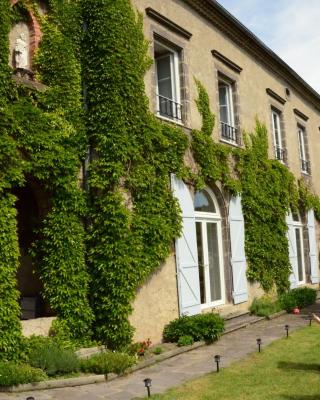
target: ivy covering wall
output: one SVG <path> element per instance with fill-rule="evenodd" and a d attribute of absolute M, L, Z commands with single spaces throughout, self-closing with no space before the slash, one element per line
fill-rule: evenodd
<path fill-rule="evenodd" d="M 144 76 L 152 61 L 148 57 L 148 44 L 143 35 L 142 17 L 136 14 L 129 0 L 77 0 L 73 1 L 49 0 L 49 13 L 44 18 L 38 14 L 36 0 L 20 0 L 18 10 L 12 9 L 9 0 L 0 2 L 0 301 L 0 357 L 14 358 L 21 337 L 19 299 L 16 278 L 19 262 L 19 252 L 14 189 L 32 182 L 48 200 L 48 210 L 41 221 L 32 250 L 34 264 L 43 283 L 43 295 L 58 316 L 54 326 L 54 332 L 76 340 L 93 336 L 113 348 L 120 348 L 131 342 L 133 331 L 128 319 L 137 290 L 156 270 L 171 252 L 174 238 L 179 235 L 181 228 L 180 208 L 170 190 L 170 173 L 192 181 L 199 187 L 219 181 L 232 194 L 241 193 L 246 226 L 246 252 L 249 263 L 248 278 L 259 282 L 266 291 L 276 286 L 280 292 L 288 287 L 289 265 L 285 218 L 290 207 L 315 208 L 318 218 L 320 214 L 319 200 L 302 181 L 297 185 L 292 174 L 276 161 L 268 160 L 267 135 L 265 127 L 258 122 L 255 134 L 248 135 L 244 150 L 235 149 L 213 142 L 214 116 L 211 111 L 207 92 L 200 82 L 196 81 L 199 92 L 197 105 L 203 120 L 202 130 L 192 130 L 192 144 L 182 129 L 159 121 L 150 111 L 144 85 Z M 43 36 L 33 64 L 39 81 L 46 85 L 43 92 L 14 84 L 8 64 L 10 27 L 21 19 L 27 22 L 28 10 L 32 10 L 40 21 Z M 190 145 L 198 167 L 198 174 L 191 174 L 184 162 L 184 154 Z M 80 181 L 79 172 L 85 160 L 89 167 L 84 184 Z"/>

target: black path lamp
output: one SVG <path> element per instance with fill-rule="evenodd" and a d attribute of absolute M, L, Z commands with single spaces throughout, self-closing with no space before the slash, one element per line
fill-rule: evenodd
<path fill-rule="evenodd" d="M 287 339 L 289 336 L 289 325 L 285 325 L 286 335 Z"/>
<path fill-rule="evenodd" d="M 216 364 L 216 370 L 218 373 L 220 369 L 219 364 L 220 364 L 221 356 L 219 355 L 215 355 L 214 357 L 214 361 Z"/>
<path fill-rule="evenodd" d="M 151 393 L 150 391 L 152 380 L 149 378 L 145 378 L 143 382 L 144 382 L 145 386 L 147 389 L 148 397 L 151 397 Z"/>
<path fill-rule="evenodd" d="M 261 351 L 261 346 L 262 342 L 261 338 L 257 338 L 256 342 L 257 340 L 258 350 L 260 354 Z"/>
<path fill-rule="evenodd" d="M 313 317 L 312 314 L 309 314 L 309 318 L 308 316 L 309 322 L 309 326 L 312 326 L 312 321 Z"/>

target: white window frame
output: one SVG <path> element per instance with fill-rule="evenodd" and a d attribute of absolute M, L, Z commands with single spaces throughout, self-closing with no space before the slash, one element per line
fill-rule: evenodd
<path fill-rule="evenodd" d="M 292 216 L 292 224 L 295 232 L 294 239 L 295 237 L 295 242 L 297 258 L 297 285 L 304 285 L 306 282 L 305 260 L 304 253 L 303 223 L 301 222 L 301 218 L 300 213 L 298 213 L 299 221 L 294 220 L 293 215 Z M 296 240 L 296 230 L 298 230 L 299 231 L 300 241 L 301 261 L 302 265 L 302 272 L 303 278 L 300 282 L 299 280 L 299 276 L 298 253 L 297 249 L 298 244 Z"/>
<path fill-rule="evenodd" d="M 284 163 L 284 160 L 277 158 L 277 151 L 279 148 L 280 152 L 284 151 L 282 142 L 283 138 L 281 127 L 281 112 L 273 109 L 271 111 L 272 122 L 272 126 L 274 145 L 275 157 L 279 162 Z M 275 125 L 275 122 L 274 117 L 276 117 L 277 128 Z"/>
<path fill-rule="evenodd" d="M 227 89 L 227 109 L 228 121 L 227 125 L 231 126 L 231 127 L 235 128 L 234 106 L 233 101 L 233 84 L 219 77 L 218 82 L 218 89 L 220 92 L 220 84 L 224 85 Z M 226 123 L 225 121 L 221 121 L 221 115 L 220 111 L 221 105 L 219 101 L 219 114 L 220 122 L 222 122 Z M 219 96 L 220 98 L 220 94 L 219 92 Z"/>
<path fill-rule="evenodd" d="M 219 212 L 219 206 L 217 202 L 216 198 L 214 194 L 207 186 L 204 190 L 205 190 L 211 198 L 214 204 L 216 213 L 208 212 L 195 211 L 195 219 L 197 224 L 197 222 L 201 223 L 201 230 L 202 236 L 204 272 L 205 288 L 205 292 L 206 302 L 203 304 L 201 304 L 201 309 L 205 309 L 214 307 L 225 304 L 225 284 L 224 269 L 223 254 L 222 235 L 221 216 Z M 208 239 L 207 241 L 207 223 L 213 223 L 217 225 L 218 244 L 219 256 L 220 279 L 221 295 L 221 299 L 216 301 L 210 301 L 211 297 L 210 283 L 209 264 Z M 200 264 L 198 268 L 201 268 Z"/>
<path fill-rule="evenodd" d="M 306 139 L 305 134 L 306 136 L 306 132 L 305 128 L 300 125 L 298 125 L 298 139 L 299 147 L 300 161 L 304 161 L 306 163 L 308 162 L 306 154 L 305 141 Z M 303 166 L 301 162 L 301 172 L 308 174 L 308 169 L 303 169 Z"/>
<path fill-rule="evenodd" d="M 158 75 L 157 64 L 157 60 L 163 58 L 168 57 L 168 54 L 155 58 L 156 87 L 157 111 L 157 115 L 159 118 L 171 121 L 176 121 L 174 122 L 182 124 L 181 102 L 180 85 L 179 62 L 179 52 L 163 44 L 161 41 L 155 40 L 154 43 L 157 44 L 168 51 L 170 58 L 170 68 L 172 91 L 172 99 L 167 99 L 179 104 L 178 113 L 178 117 L 172 117 L 161 115 L 160 111 L 159 96 Z"/>

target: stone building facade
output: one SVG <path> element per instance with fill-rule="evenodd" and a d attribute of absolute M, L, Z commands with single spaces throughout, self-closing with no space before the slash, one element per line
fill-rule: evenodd
<path fill-rule="evenodd" d="M 289 168 L 296 177 L 305 179 L 320 196 L 320 170 L 318 166 L 320 118 L 320 96 L 274 53 L 264 45 L 246 28 L 214 0 L 131 0 L 135 9 L 143 15 L 145 35 L 150 44 L 148 53 L 154 62 L 145 77 L 146 91 L 150 101 L 150 109 L 159 119 L 182 127 L 187 135 L 191 136 L 191 129 L 201 129 L 201 118 L 195 103 L 198 95 L 195 78 L 202 82 L 208 93 L 216 121 L 213 136 L 214 140 L 236 148 L 243 146 L 243 132 L 254 130 L 256 117 L 267 126 L 269 134 L 269 156 L 278 160 Z M 163 326 L 180 315 L 214 311 L 224 314 L 247 310 L 254 297 L 261 296 L 263 292 L 258 284 L 250 284 L 246 278 L 246 261 L 244 249 L 245 228 L 240 197 L 233 197 L 219 184 L 197 191 L 172 176 L 172 188 L 181 205 L 184 226 L 182 237 L 172 244 L 172 254 L 138 291 L 130 320 L 135 329 L 135 341 L 149 338 L 154 342 L 161 341 Z M 317 287 L 319 283 L 318 248 L 319 229 L 312 210 L 304 214 L 288 216 L 289 253 L 292 264 L 291 287 L 310 285 Z M 39 24 L 34 16 L 30 15 L 29 24 L 19 22 L 12 30 L 10 36 L 10 64 L 17 72 L 15 78 L 40 91 L 46 88 L 32 79 L 32 59 L 41 39 Z M 21 250 L 22 264 L 19 274 L 19 288 L 23 297 L 35 297 L 41 289 L 41 283 L 33 276 L 29 258 Z M 23 322 L 25 334 L 47 333 L 52 320 L 50 310 L 46 310 L 47 319 Z M 46 199 L 35 189 L 38 216 L 46 213 Z M 196 168 L 192 156 L 189 152 L 185 158 L 191 168 Z M 46 13 L 45 2 L 39 1 L 40 11 Z M 22 210 L 21 215 L 27 216 L 28 211 Z M 19 192 L 18 199 L 25 195 Z M 12 0 L 12 6 L 19 1 Z"/>
<path fill-rule="evenodd" d="M 269 133 L 269 156 L 285 164 L 297 178 L 303 178 L 312 185 L 314 192 L 320 194 L 318 158 L 320 143 L 318 139 L 320 126 L 320 96 L 287 65 L 244 26 L 214 0 L 168 0 L 160 2 L 153 0 L 134 0 L 133 4 L 144 17 L 144 32 L 150 43 L 150 55 L 155 61 L 144 79 L 151 109 L 159 118 L 182 126 L 188 136 L 191 129 L 201 129 L 201 120 L 195 101 L 198 95 L 194 78 L 199 79 L 207 89 L 212 109 L 216 117 L 214 140 L 230 146 L 242 147 L 242 132 L 254 130 L 256 117 L 266 125 Z M 171 256 L 140 290 L 134 303 L 134 311 L 130 321 L 136 328 L 136 339 L 150 338 L 156 342 L 160 340 L 163 326 L 171 320 L 183 314 L 191 314 L 213 310 L 223 314 L 247 310 L 254 297 L 264 294 L 259 285 L 247 282 L 245 273 L 244 234 L 240 199 L 232 198 L 220 187 L 210 187 L 203 193 L 194 193 L 194 189 L 177 181 L 172 184 L 184 213 L 184 237 L 177 240 Z M 319 278 L 318 255 L 318 229 L 312 210 L 304 215 L 288 216 L 289 255 L 294 273 L 290 278 L 292 288 L 307 285 L 318 286 Z M 193 167 L 193 159 L 189 157 L 189 165 Z"/>

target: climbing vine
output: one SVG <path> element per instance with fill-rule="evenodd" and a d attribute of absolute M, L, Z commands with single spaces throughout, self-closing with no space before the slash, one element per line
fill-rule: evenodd
<path fill-rule="evenodd" d="M 181 176 L 184 171 L 183 158 L 188 142 L 182 130 L 160 122 L 150 113 L 144 85 L 145 73 L 150 64 L 147 52 L 148 44 L 143 35 L 141 15 L 137 17 L 128 0 L 111 1 L 94 0 L 90 2 L 83 1 L 83 14 L 86 18 L 83 59 L 85 84 L 87 93 L 87 128 L 93 152 L 89 180 L 91 197 L 90 212 L 89 250 L 88 254 L 92 277 L 92 305 L 96 319 L 95 330 L 96 336 L 113 349 L 128 344 L 132 337 L 132 329 L 127 319 L 132 310 L 132 302 L 139 287 L 169 254 L 173 239 L 180 233 L 181 221 L 179 207 L 170 190 L 169 174 L 173 172 Z"/>
<path fill-rule="evenodd" d="M 215 123 L 215 118 L 210 109 L 209 97 L 205 88 L 198 80 L 195 80 L 198 90 L 199 95 L 196 103 L 202 119 L 202 126 L 201 130 L 192 130 L 192 149 L 194 156 L 199 168 L 197 180 L 198 180 L 198 185 L 203 186 L 205 182 L 220 182 L 233 193 L 239 192 L 241 186 L 239 181 L 234 174 L 230 165 L 234 157 L 232 147 L 218 143 L 213 141 L 212 134 Z"/>

